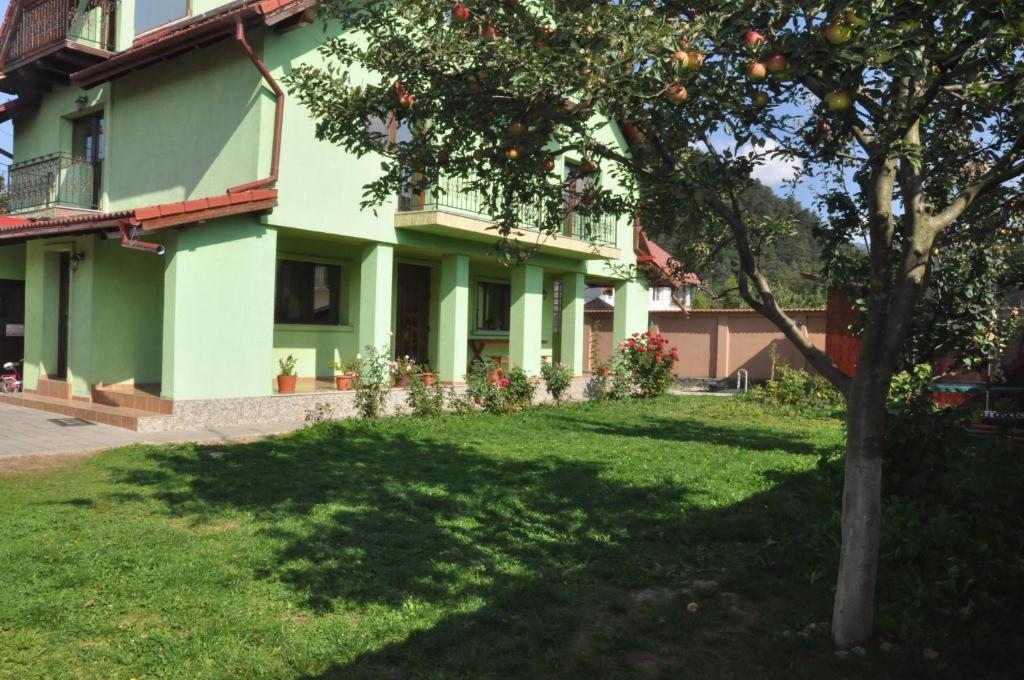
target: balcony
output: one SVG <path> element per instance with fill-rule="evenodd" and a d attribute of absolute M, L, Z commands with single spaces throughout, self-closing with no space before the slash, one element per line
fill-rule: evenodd
<path fill-rule="evenodd" d="M 102 187 L 102 161 L 91 161 L 63 153 L 56 153 L 15 164 L 10 167 L 9 204 L 11 213 L 33 213 L 48 217 L 64 216 L 70 213 L 98 210 Z"/>
<path fill-rule="evenodd" d="M 497 238 L 495 223 L 486 212 L 484 197 L 470 187 L 467 181 L 456 178 L 442 178 L 440 191 L 429 191 L 425 193 L 400 196 L 395 227 L 480 240 L 492 241 Z M 538 222 L 536 209 L 527 208 L 522 211 L 522 219 L 510 238 L 525 245 L 539 244 L 541 250 L 582 259 L 615 259 L 620 255 L 617 245 L 617 218 L 611 215 L 593 216 L 569 211 L 559 234 L 544 234 L 535 226 Z"/>
<path fill-rule="evenodd" d="M 5 77 L 0 82 L 0 90 L 14 94 L 25 95 L 48 91 L 52 86 L 69 84 L 69 75 L 111 57 L 115 48 L 114 39 L 117 0 L 40 0 L 26 2 L 15 8 L 10 27 L 5 27 L 3 49 L 0 59 L 0 69 Z"/>

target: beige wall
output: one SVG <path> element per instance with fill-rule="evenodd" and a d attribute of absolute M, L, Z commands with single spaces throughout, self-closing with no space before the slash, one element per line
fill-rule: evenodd
<path fill-rule="evenodd" d="M 650 319 L 679 351 L 680 359 L 674 372 L 678 377 L 693 378 L 733 378 L 739 369 L 747 369 L 752 381 L 769 379 L 771 369 L 769 349 L 773 341 L 779 344 L 779 360 L 790 366 L 810 370 L 810 366 L 798 351 L 769 320 L 752 311 L 740 310 L 692 310 L 688 316 L 680 312 L 651 312 Z M 824 350 L 826 338 L 826 310 L 791 310 L 790 314 L 803 328 L 814 345 Z M 592 347 L 592 328 L 595 322 L 600 324 L 597 346 L 598 356 L 606 360 L 611 354 L 611 313 L 593 312 L 586 315 L 586 337 L 588 347 Z M 589 371 L 590 356 L 586 364 Z"/>

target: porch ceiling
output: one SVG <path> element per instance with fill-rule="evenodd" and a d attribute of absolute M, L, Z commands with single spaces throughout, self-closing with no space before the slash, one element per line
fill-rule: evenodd
<path fill-rule="evenodd" d="M 404 229 L 483 242 L 492 242 L 498 238 L 495 223 L 485 220 L 439 210 L 400 212 L 395 214 L 395 228 Z M 618 259 L 622 252 L 617 248 L 588 243 L 583 241 L 525 230 L 517 230 L 510 235 L 510 240 L 528 246 L 539 246 L 540 252 L 581 260 Z"/>

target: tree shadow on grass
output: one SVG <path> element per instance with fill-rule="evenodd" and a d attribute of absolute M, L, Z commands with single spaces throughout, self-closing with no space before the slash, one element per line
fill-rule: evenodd
<path fill-rule="evenodd" d="M 780 451 L 800 455 L 819 455 L 835 447 L 824 446 L 807 434 L 796 432 L 786 432 L 768 428 L 756 429 L 749 426 L 737 427 L 724 423 L 709 423 L 707 417 L 688 417 L 684 411 L 677 417 L 669 418 L 653 416 L 646 418 L 642 426 L 618 423 L 599 416 L 587 418 L 578 413 L 572 416 L 559 416 L 568 426 L 594 434 L 624 437 L 633 437 L 678 442 L 692 442 L 737 448 L 753 451 Z"/>
<path fill-rule="evenodd" d="M 602 465 L 561 456 L 505 457 L 442 441 L 397 434 L 381 426 L 348 423 L 307 431 L 291 437 L 231 447 L 219 459 L 181 449 L 155 449 L 148 454 L 156 466 L 119 469 L 119 482 L 146 488 L 174 514 L 199 523 L 233 510 L 248 513 L 277 547 L 269 563 L 259 567 L 256 576 L 288 585 L 314 613 L 387 608 L 409 621 L 389 634 L 390 644 L 369 643 L 350 661 L 325 664 L 306 678 L 653 677 L 845 677 L 848 669 L 837 666 L 825 640 L 801 647 L 778 641 L 779 628 L 798 627 L 826 617 L 828 579 L 803 585 L 793 574 L 808 570 L 808 538 L 823 513 L 832 512 L 833 500 L 814 473 L 780 473 L 771 490 L 724 509 L 702 509 L 692 501 L 691 490 L 675 482 L 638 483 L 609 476 Z M 686 611 L 689 601 L 701 602 L 699 616 Z M 795 658 L 810 670 L 794 672 Z M 339 649 L 339 657 L 352 657 L 353 649 Z M 784 448 L 802 450 L 799 439 Z"/>

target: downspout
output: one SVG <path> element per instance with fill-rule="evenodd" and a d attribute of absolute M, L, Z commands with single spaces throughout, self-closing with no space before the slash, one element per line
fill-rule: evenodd
<path fill-rule="evenodd" d="M 165 249 L 163 245 L 137 240 L 133 237 L 129 237 L 127 231 L 128 226 L 134 227 L 136 224 L 134 220 L 122 221 L 118 223 L 121 237 L 121 245 L 125 248 L 160 255 L 165 255 Z"/>
<path fill-rule="evenodd" d="M 276 95 L 274 131 L 270 174 L 267 178 L 227 189 L 229 194 L 238 193 L 265 188 L 276 183 L 278 179 L 284 111 L 285 93 L 271 74 L 263 62 L 256 54 L 246 37 L 241 12 L 235 16 L 235 39 L 260 73 L 263 79 Z"/>

